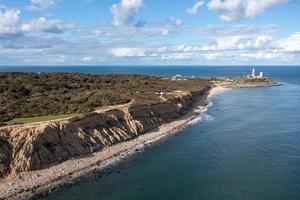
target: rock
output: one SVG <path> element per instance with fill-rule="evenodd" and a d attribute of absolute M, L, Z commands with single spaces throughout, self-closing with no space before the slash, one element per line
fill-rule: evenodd
<path fill-rule="evenodd" d="M 9 143 L 9 142 L 4 139 L 4 138 L 0 136 L 0 178 L 3 177 L 9 173 L 10 169 L 10 165 L 12 157 L 12 147 Z"/>
<path fill-rule="evenodd" d="M 79 156 L 90 154 L 95 151 L 99 151 L 108 146 L 118 143 L 134 139 L 140 135 L 157 128 L 164 123 L 170 122 L 186 113 L 191 106 L 196 96 L 202 95 L 204 91 L 186 94 L 171 101 L 149 105 L 137 105 L 127 108 L 110 110 L 103 113 L 96 113 L 90 114 L 75 120 L 63 120 L 44 122 L 37 124 L 29 124 L 5 127 L 0 128 L 0 178 L 8 174 L 10 170 L 21 172 L 42 169 L 54 164 L 57 164 L 69 159 Z"/>

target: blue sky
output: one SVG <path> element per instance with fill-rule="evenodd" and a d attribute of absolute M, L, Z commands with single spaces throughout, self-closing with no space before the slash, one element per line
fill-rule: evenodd
<path fill-rule="evenodd" d="M 0 0 L 0 53 L 1 65 L 253 65 L 300 65 L 300 0 L 294 0 L 144 0 L 13 0 Z"/>

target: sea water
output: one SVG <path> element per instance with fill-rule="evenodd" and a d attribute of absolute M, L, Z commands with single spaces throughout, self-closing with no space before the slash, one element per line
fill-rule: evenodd
<path fill-rule="evenodd" d="M 259 67 L 257 71 L 263 71 L 274 80 L 284 84 L 278 87 L 245 89 L 236 89 L 224 92 L 213 99 L 212 103 L 201 120 L 197 120 L 173 136 L 158 143 L 142 152 L 124 160 L 116 166 L 112 167 L 110 172 L 97 179 L 91 177 L 85 178 L 77 185 L 64 187 L 44 199 L 51 200 L 153 200 L 169 199 L 178 200 L 184 199 L 191 200 L 300 200 L 300 67 L 283 67 Z M 9 71 L 59 71 L 95 73 L 133 73 L 164 76 L 179 74 L 201 77 L 222 76 L 240 76 L 250 71 L 250 68 L 238 67 L 143 67 L 30 67 L 24 68 L 20 67 L 10 68 Z M 2 71 L 9 70 L 2 67 Z"/>

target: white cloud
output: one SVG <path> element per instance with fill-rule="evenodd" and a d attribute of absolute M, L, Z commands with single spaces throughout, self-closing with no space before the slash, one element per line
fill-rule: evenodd
<path fill-rule="evenodd" d="M 20 21 L 20 10 L 16 9 L 8 9 L 3 12 L 0 9 L 0 37 L 8 37 L 20 34 L 20 31 L 18 26 Z"/>
<path fill-rule="evenodd" d="M 166 46 L 158 48 L 161 50 L 156 52 L 171 53 L 204 53 L 205 58 L 210 58 L 208 59 L 216 58 L 216 55 L 219 55 L 219 52 L 221 52 L 236 51 L 234 52 L 243 51 L 254 51 L 268 49 L 272 49 L 272 44 L 273 40 L 272 37 L 265 35 L 255 37 L 251 38 L 236 37 L 238 36 L 222 37 L 218 38 L 211 42 L 207 44 L 191 45 L 181 45 L 176 48 L 171 48 Z"/>
<path fill-rule="evenodd" d="M 167 46 L 162 46 L 164 47 L 160 47 L 156 49 L 156 52 L 161 53 L 165 52 L 169 49 L 168 48 Z"/>
<path fill-rule="evenodd" d="M 246 63 L 255 61 L 270 62 L 274 62 L 279 63 L 277 62 L 282 62 L 286 63 L 287 62 L 291 62 L 295 59 L 295 55 L 291 54 L 282 53 L 278 52 L 274 52 L 266 50 L 262 50 L 260 51 L 251 51 L 241 52 L 237 54 L 236 52 L 227 52 L 207 53 L 203 54 L 203 58 L 206 60 L 211 61 L 215 61 L 227 63 L 235 63 L 233 64 L 244 62 Z"/>
<path fill-rule="evenodd" d="M 172 25 L 176 27 L 180 27 L 183 23 L 183 21 L 182 20 L 177 18 L 171 17 L 169 20 L 169 21 L 171 24 Z"/>
<path fill-rule="evenodd" d="M 242 58 L 240 59 L 250 60 L 254 60 L 252 59 L 259 60 L 278 60 L 284 62 L 291 62 L 295 59 L 295 55 L 291 54 L 288 54 L 280 52 L 262 51 L 258 52 L 253 52 L 243 53 L 239 55 Z M 238 60 L 238 57 L 237 58 Z"/>
<path fill-rule="evenodd" d="M 144 38 L 147 37 L 148 40 L 151 37 L 156 37 L 167 36 L 172 34 L 176 34 L 177 32 L 178 27 L 177 27 L 170 23 L 169 19 L 166 23 L 162 24 L 153 23 L 151 24 L 149 23 L 142 27 L 130 26 L 108 26 L 100 28 L 94 29 L 91 30 L 93 31 L 84 30 L 86 34 L 89 34 L 96 35 L 99 37 L 104 37 L 108 38 L 109 37 L 113 40 L 123 40 L 126 38 L 134 42 L 136 42 L 140 39 L 142 38 L 143 42 L 145 42 Z"/>
<path fill-rule="evenodd" d="M 134 20 L 135 15 L 143 5 L 143 1 L 141 0 L 120 0 L 122 1 L 117 4 L 112 5 L 111 10 L 111 11 L 113 15 L 113 20 L 112 24 L 116 26 L 120 26 L 125 25 L 132 24 Z"/>
<path fill-rule="evenodd" d="M 192 54 L 190 53 L 170 53 L 166 54 L 163 54 L 161 57 L 162 60 L 182 60 L 191 58 Z"/>
<path fill-rule="evenodd" d="M 218 38 L 214 41 L 207 44 L 202 44 L 194 46 L 184 45 L 179 45 L 176 49 L 172 49 L 168 48 L 169 53 L 173 52 L 177 52 L 178 54 L 189 53 L 193 57 L 202 57 L 209 62 L 214 61 L 222 62 L 227 63 L 239 63 L 253 61 L 259 61 L 268 63 L 272 62 L 276 63 L 293 63 L 298 58 L 299 60 L 300 46 L 300 32 L 296 32 L 289 37 L 279 40 L 275 40 L 270 36 L 266 35 L 262 35 L 248 38 L 237 36 L 222 37 Z"/>
<path fill-rule="evenodd" d="M 54 56 L 52 59 L 53 62 L 58 63 L 62 63 L 66 62 L 66 56 L 64 55 L 57 55 L 59 56 Z"/>
<path fill-rule="evenodd" d="M 35 11 L 43 11 L 49 8 L 50 7 L 51 7 L 57 4 L 56 0 L 31 0 L 29 5 L 26 7 L 28 10 Z"/>
<path fill-rule="evenodd" d="M 141 48 L 112 48 L 114 49 L 110 49 L 110 53 L 116 57 L 141 57 L 145 56 L 145 50 Z"/>
<path fill-rule="evenodd" d="M 277 48 L 278 48 L 282 51 L 291 52 L 300 52 L 300 32 L 296 32 L 289 37 L 285 39 L 280 40 L 275 44 Z"/>
<path fill-rule="evenodd" d="M 188 9 L 187 8 L 187 13 L 190 15 L 194 15 L 198 14 L 199 9 L 204 5 L 204 1 L 202 0 L 201 0 L 197 2 L 192 6 L 194 7 L 192 7 Z"/>
<path fill-rule="evenodd" d="M 200 47 L 201 50 L 206 51 L 212 51 L 219 50 L 217 51 L 234 50 L 246 50 L 244 49 L 251 50 L 267 48 L 265 47 L 270 44 L 272 40 L 272 37 L 265 35 L 261 35 L 263 36 L 259 36 L 252 38 L 243 38 L 236 36 L 230 36 L 226 37 L 218 38 L 210 45 L 204 45 Z"/>
<path fill-rule="evenodd" d="M 97 36 L 106 37 L 111 37 L 111 39 L 117 39 L 115 38 L 124 39 L 124 37 L 130 38 L 136 41 L 138 38 L 145 37 L 151 37 L 164 36 L 168 35 L 173 32 L 177 28 L 172 25 L 168 24 L 148 24 L 142 27 L 128 26 L 109 26 L 96 29 L 94 29 L 91 31 L 85 30 L 86 34 L 96 34 Z M 135 38 L 131 37 L 135 35 Z"/>
<path fill-rule="evenodd" d="M 163 30 L 162 30 L 161 34 L 165 36 L 169 34 L 170 33 L 169 29 L 165 29 Z"/>
<path fill-rule="evenodd" d="M 86 56 L 82 58 L 81 61 L 86 62 L 91 62 L 95 59 L 94 58 L 93 56 Z"/>
<path fill-rule="evenodd" d="M 242 42 L 237 45 L 238 49 L 242 49 L 240 50 L 247 49 L 260 49 L 266 47 L 266 45 L 267 45 L 272 41 L 272 37 L 268 36 L 259 36 L 253 39 L 247 40 L 249 41 Z"/>
<path fill-rule="evenodd" d="M 192 46 L 180 45 L 177 49 L 178 51 L 185 52 L 190 52 L 201 51 L 202 49 L 198 46 Z"/>
<path fill-rule="evenodd" d="M 0 57 L 4 64 L 13 62 L 47 64 L 63 62 L 65 64 L 83 63 L 88 64 L 98 63 L 109 64 L 144 64 L 173 63 L 188 64 L 207 63 L 211 64 L 219 63 L 224 64 L 231 63 L 238 64 L 250 62 L 254 62 L 262 64 L 286 62 L 293 64 L 300 63 L 300 32 L 293 34 L 289 37 L 278 40 L 276 31 L 279 31 L 277 26 L 272 24 L 254 25 L 232 23 L 223 25 L 209 25 L 198 27 L 193 27 L 186 25 L 182 25 L 182 20 L 174 17 L 168 18 L 162 22 L 156 21 L 149 22 L 141 27 L 133 26 L 126 26 L 126 24 L 136 25 L 135 14 L 140 10 L 139 6 L 129 20 L 121 21 L 123 25 L 112 26 L 105 23 L 101 26 L 89 28 L 81 26 L 75 26 L 58 19 L 53 19 L 49 16 L 22 20 L 21 10 L 13 9 L 1 9 L 0 16 Z M 58 34 L 64 32 L 68 34 Z M 101 57 L 98 56 L 101 51 Z"/>
<path fill-rule="evenodd" d="M 261 14 L 267 10 L 280 5 L 287 3 L 289 0 L 211 0 L 207 5 L 209 9 L 218 12 L 219 15 L 221 20 L 228 21 L 233 21 L 250 18 L 253 18 Z"/>
<path fill-rule="evenodd" d="M 64 22 L 60 20 L 49 20 L 43 17 L 37 18 L 39 19 L 34 19 L 27 21 L 22 21 L 20 17 L 21 11 L 17 9 L 8 9 L 4 11 L 0 11 L 0 38 L 6 37 L 6 38 L 10 37 L 10 38 L 23 35 L 23 34 L 32 33 L 63 33 L 64 31 L 73 27 L 73 24 L 71 24 Z"/>
<path fill-rule="evenodd" d="M 240 40 L 240 38 L 238 37 L 226 37 L 222 38 L 218 38 L 215 43 L 217 44 L 211 46 L 212 50 L 227 50 L 236 49 L 238 45 L 238 43 Z"/>
<path fill-rule="evenodd" d="M 279 53 L 267 52 L 259 52 L 257 53 L 247 54 L 243 54 L 243 56 L 246 56 L 251 57 L 257 59 L 267 59 L 267 60 L 271 59 L 278 58 L 282 57 L 283 54 Z"/>
<path fill-rule="evenodd" d="M 24 32 L 37 32 L 56 33 L 62 33 L 66 30 L 72 28 L 73 25 L 66 23 L 60 20 L 49 20 L 44 17 L 39 17 L 41 18 L 31 20 L 22 24 L 20 29 Z"/>
<path fill-rule="evenodd" d="M 203 55 L 206 60 L 216 60 L 222 55 L 218 53 L 208 53 Z"/>
<path fill-rule="evenodd" d="M 214 37 L 219 36 L 248 36 L 266 34 L 271 34 L 277 31 L 278 27 L 277 26 L 273 24 L 259 25 L 244 25 L 246 24 L 232 25 L 227 24 L 225 25 L 215 25 L 209 24 L 199 29 L 200 33 L 210 36 Z"/>

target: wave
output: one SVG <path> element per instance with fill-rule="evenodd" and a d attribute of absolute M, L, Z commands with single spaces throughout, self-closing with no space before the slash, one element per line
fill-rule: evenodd
<path fill-rule="evenodd" d="M 201 113 L 201 115 L 200 115 L 194 119 L 189 122 L 188 124 L 196 124 L 200 122 L 206 122 L 213 121 L 216 119 L 213 116 L 206 113 L 207 112 L 209 107 L 213 106 L 213 102 L 211 100 L 205 108 L 204 107 Z"/>
<path fill-rule="evenodd" d="M 213 116 L 208 114 L 204 113 L 202 117 L 202 121 L 214 121 L 215 119 Z"/>
<path fill-rule="evenodd" d="M 213 107 L 213 102 L 211 100 L 206 107 L 207 108 L 211 107 L 212 105 Z"/>
<path fill-rule="evenodd" d="M 205 113 L 202 113 L 204 114 L 200 114 L 202 115 L 192 120 L 188 123 L 189 125 L 196 124 L 200 122 L 207 122 L 214 121 L 215 119 L 213 116 Z"/>

